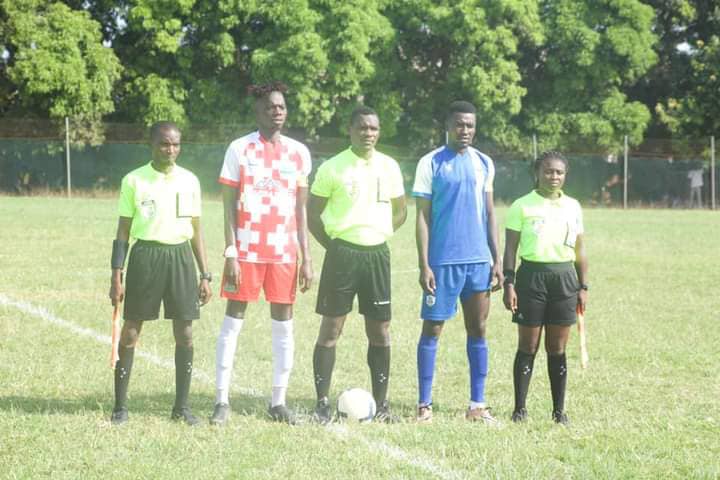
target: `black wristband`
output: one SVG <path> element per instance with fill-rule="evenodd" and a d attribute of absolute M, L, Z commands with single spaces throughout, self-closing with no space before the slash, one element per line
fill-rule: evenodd
<path fill-rule="evenodd" d="M 505 285 L 514 283 L 515 279 L 515 271 L 511 269 L 507 269 L 503 271 L 504 280 L 503 283 Z"/>
<path fill-rule="evenodd" d="M 580 289 L 583 290 L 588 291 L 589 289 L 589 288 L 588 284 L 581 283 L 580 285 Z"/>
<path fill-rule="evenodd" d="M 128 241 L 122 241 L 117 239 L 113 241 L 111 261 L 111 269 L 123 269 L 129 245 Z"/>

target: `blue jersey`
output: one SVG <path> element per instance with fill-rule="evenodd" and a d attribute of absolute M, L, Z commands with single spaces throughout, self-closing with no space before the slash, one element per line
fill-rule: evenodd
<path fill-rule="evenodd" d="M 492 258 L 488 243 L 488 231 L 486 197 L 486 192 L 492 192 L 495 171 L 492 159 L 486 155 L 471 147 L 461 154 L 445 146 L 428 153 L 418 162 L 412 196 L 431 200 L 430 231 L 428 258 L 430 266 L 490 262 Z"/>

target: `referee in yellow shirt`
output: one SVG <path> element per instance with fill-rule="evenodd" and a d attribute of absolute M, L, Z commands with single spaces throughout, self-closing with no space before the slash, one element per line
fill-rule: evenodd
<path fill-rule="evenodd" d="M 354 297 L 358 295 L 359 313 L 365 317 L 365 329 L 368 340 L 367 360 L 371 375 L 373 396 L 377 404 L 376 421 L 393 422 L 397 418 L 390 413 L 387 397 L 390 362 L 390 344 L 389 327 L 391 316 L 390 254 L 386 241 L 404 222 L 407 216 L 402 175 L 399 166 L 395 160 L 374 150 L 380 134 L 379 120 L 375 111 L 362 105 L 353 111 L 350 122 L 351 147 L 325 162 L 319 168 L 311 190 L 308 209 L 308 226 L 311 233 L 326 250 L 319 285 L 316 312 L 323 316 L 313 356 L 313 364 L 317 401 L 315 416 L 320 423 L 328 423 L 332 418 L 328 396 L 335 359 L 335 348 L 347 315 L 353 308 Z"/>
<path fill-rule="evenodd" d="M 122 181 L 118 211 L 119 220 L 111 258 L 112 277 L 109 295 L 113 305 L 125 300 L 123 316 L 124 320 L 119 346 L 119 359 L 115 367 L 115 404 L 111 418 L 112 425 L 122 424 L 128 422 L 127 393 L 135 347 L 144 323 L 158 318 L 161 301 L 164 308 L 164 318 L 172 319 L 175 341 L 176 397 L 170 418 L 192 425 L 200 423 L 187 406 L 191 378 L 193 357 L 192 321 L 199 318 L 199 305 L 207 303 L 211 296 L 209 284 L 211 280 L 200 223 L 201 203 L 200 186 L 196 175 L 174 163 L 180 152 L 181 133 L 173 122 L 158 122 L 151 127 L 150 138 L 152 161 L 126 175 Z M 122 281 L 122 273 L 131 237 L 136 239 L 129 257 L 125 290 Z M 199 286 L 193 259 L 193 255 L 200 271 Z"/>
<path fill-rule="evenodd" d="M 571 326 L 576 322 L 576 310 L 584 312 L 588 293 L 588 263 L 584 245 L 584 233 L 581 208 L 578 202 L 562 192 L 568 169 L 567 161 L 561 153 L 550 151 L 542 154 L 535 164 L 536 187 L 533 191 L 514 202 L 507 213 L 506 225 L 504 298 L 504 306 L 513 312 L 513 322 L 518 324 L 519 341 L 513 371 L 515 402 L 512 420 L 516 422 L 524 421 L 527 417 L 526 402 L 535 357 L 544 327 L 548 367 L 553 404 L 552 418 L 556 423 L 567 424 L 568 420 L 564 407 L 567 373 L 565 350 Z M 522 261 L 520 267 L 515 271 L 517 253 Z"/>

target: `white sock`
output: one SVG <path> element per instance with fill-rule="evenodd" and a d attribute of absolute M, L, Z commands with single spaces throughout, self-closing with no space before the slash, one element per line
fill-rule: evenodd
<path fill-rule="evenodd" d="M 244 320 L 225 315 L 216 344 L 216 403 L 229 403 L 229 391 L 233 362 L 236 350 L 238 336 L 241 330 Z"/>
<path fill-rule="evenodd" d="M 283 321 L 272 320 L 272 341 L 273 363 L 272 392 L 271 406 L 284 405 L 289 378 L 293 365 L 294 348 L 293 327 L 293 319 Z"/>
<path fill-rule="evenodd" d="M 482 402 L 480 402 L 470 401 L 469 408 L 471 410 L 473 410 L 477 408 L 486 408 L 486 403 Z"/>

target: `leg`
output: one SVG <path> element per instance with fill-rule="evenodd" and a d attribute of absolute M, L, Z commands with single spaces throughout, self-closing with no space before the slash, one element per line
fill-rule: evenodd
<path fill-rule="evenodd" d="M 114 374 L 115 400 L 112 423 L 124 423 L 127 419 L 127 406 L 126 408 L 128 386 L 134 358 L 134 351 L 142 329 L 143 321 L 138 321 L 126 320 L 123 324 L 118 350 L 119 358 L 116 364 Z"/>
<path fill-rule="evenodd" d="M 346 319 L 346 315 L 335 317 L 323 316 L 314 352 L 313 361 L 315 383 L 317 399 L 320 400 L 328 397 L 333 369 L 335 361 L 335 347 L 340 336 Z"/>
<path fill-rule="evenodd" d="M 229 404 L 229 395 L 230 381 L 232 374 L 232 367 L 236 350 L 238 337 L 243 325 L 247 302 L 228 300 L 225 314 L 218 338 L 216 342 L 216 404 Z"/>
<path fill-rule="evenodd" d="M 273 366 L 272 387 L 272 394 L 271 407 L 282 406 L 286 404 L 286 395 L 289 378 L 293 365 L 294 348 L 293 327 L 293 319 L 292 321 L 293 308 L 292 304 L 271 303 L 272 333 Z"/>
<path fill-rule="evenodd" d="M 568 340 L 570 329 L 570 325 L 546 325 L 546 331 L 545 346 L 548 357 L 548 372 L 550 380 L 553 403 L 553 419 L 559 423 L 567 423 L 567 418 L 564 413 L 564 402 L 567 379 L 567 367 L 565 349 Z"/>
<path fill-rule="evenodd" d="M 513 370 L 514 395 L 515 401 L 513 416 L 512 417 L 513 421 L 522 421 L 527 417 L 526 404 L 526 399 L 532 375 L 535 357 L 542 333 L 542 326 L 536 326 L 518 325 L 518 349 L 516 353 Z"/>
<path fill-rule="evenodd" d="M 175 353 L 176 398 L 172 413 L 172 418 L 177 420 L 181 419 L 190 425 L 197 425 L 200 421 L 193 416 L 187 404 L 192 375 L 193 359 L 192 321 L 188 320 L 173 320 L 173 332 L 176 344 Z"/>
<path fill-rule="evenodd" d="M 430 406 L 432 403 L 432 389 L 437 348 L 437 344 L 445 322 L 428 320 L 424 320 L 421 335 L 417 347 L 418 390 L 418 407 Z"/>
<path fill-rule="evenodd" d="M 373 396 L 378 406 L 386 402 L 390 369 L 390 345 L 391 343 L 389 331 L 390 321 L 375 320 L 365 316 L 365 329 L 368 340 L 367 361 L 371 375 Z"/>
<path fill-rule="evenodd" d="M 484 390 L 488 371 L 488 349 L 485 337 L 486 325 L 490 303 L 490 291 L 474 293 L 462 299 L 462 305 L 467 336 L 466 348 L 470 369 L 470 409 L 485 408 Z"/>

